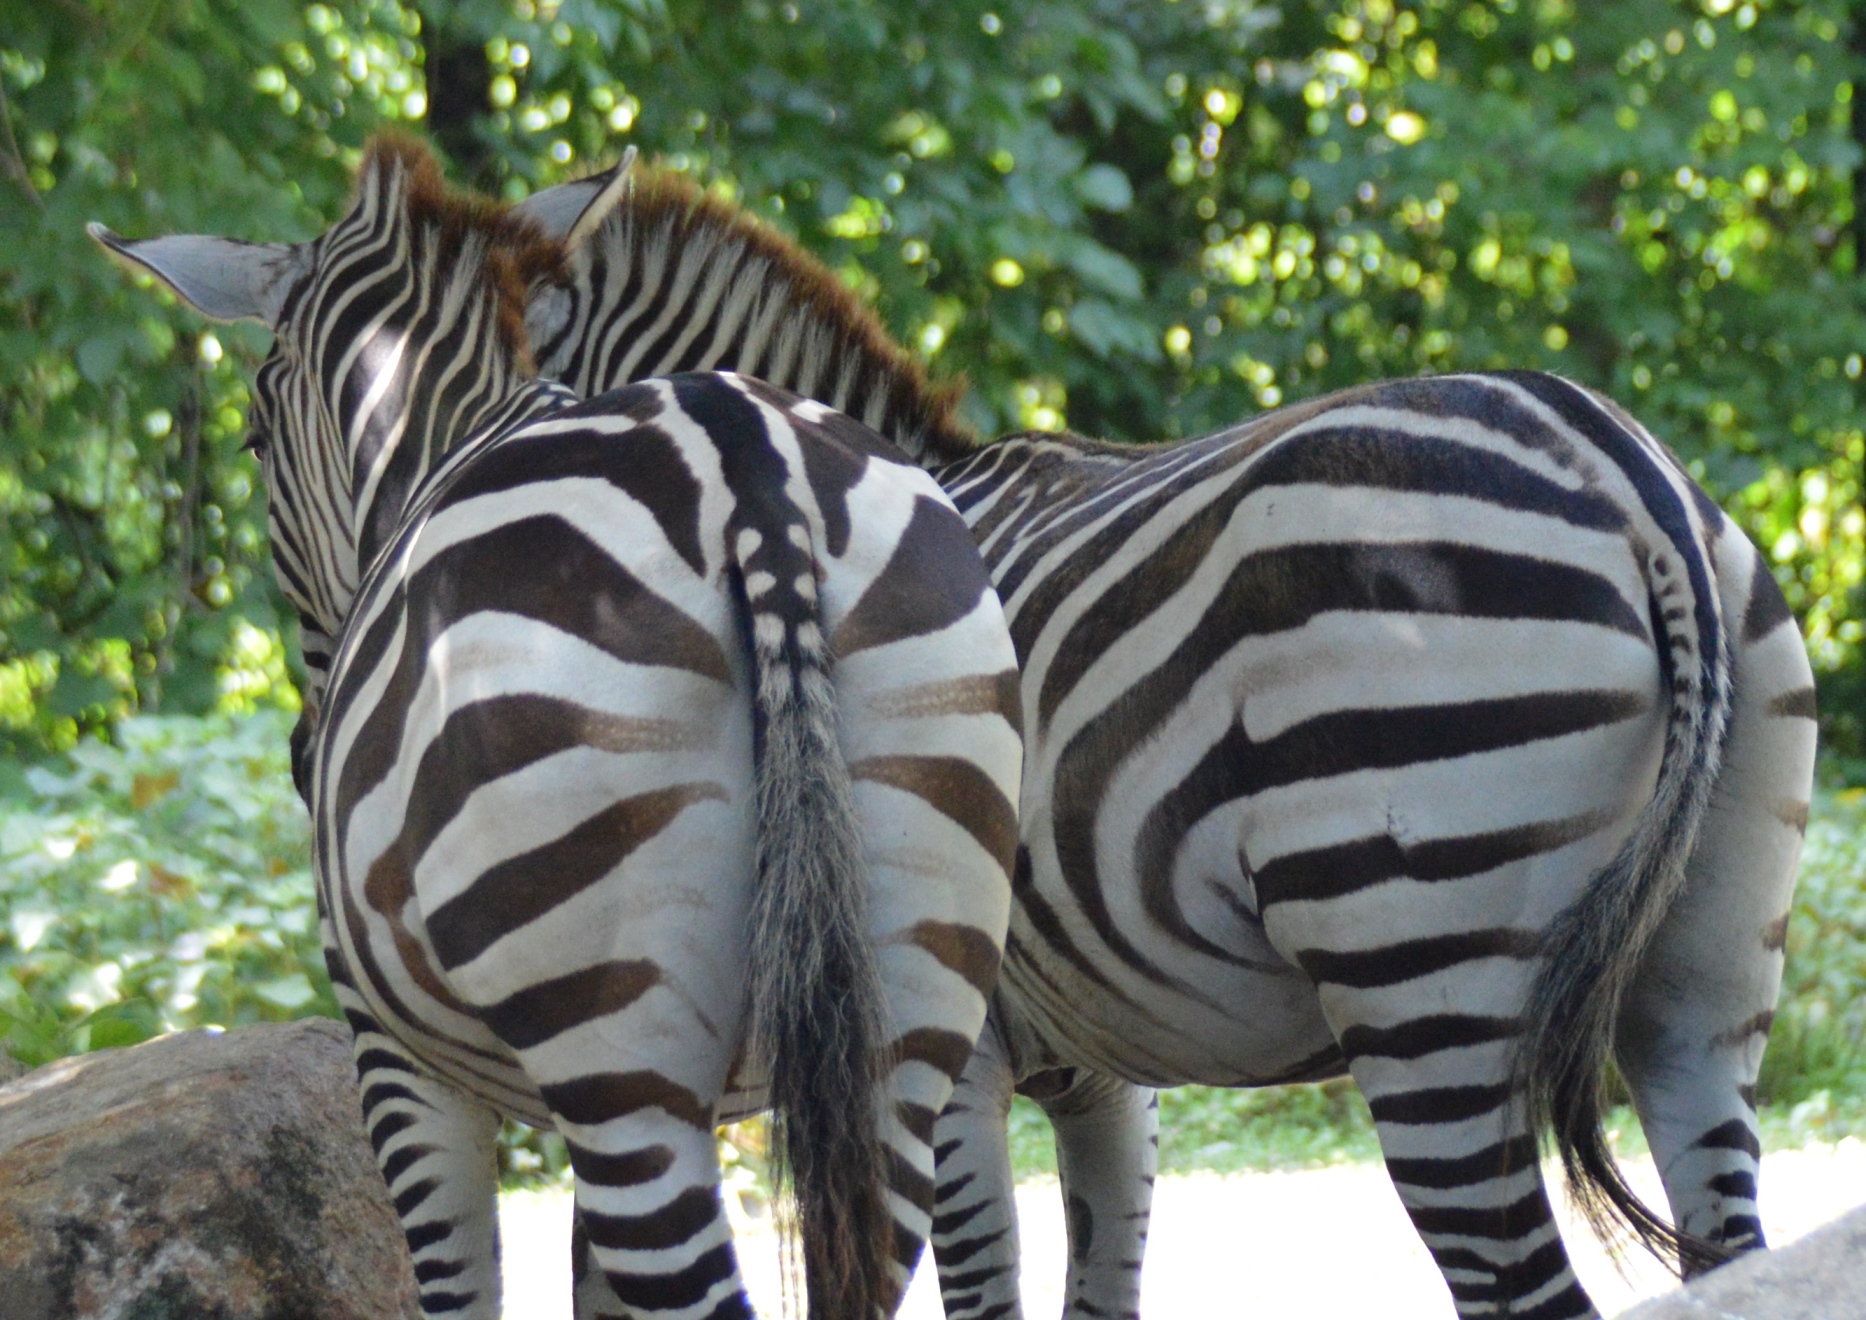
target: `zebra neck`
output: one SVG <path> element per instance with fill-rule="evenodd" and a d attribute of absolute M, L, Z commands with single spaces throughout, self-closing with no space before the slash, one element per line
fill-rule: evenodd
<path fill-rule="evenodd" d="M 648 378 L 689 371 L 722 370 L 752 376 L 846 412 L 892 441 L 928 469 L 975 451 L 978 437 L 957 417 L 958 388 L 935 385 L 834 275 L 800 248 L 749 218 L 688 193 L 660 194 L 651 188 L 622 207 L 572 256 L 570 283 L 535 288 L 527 313 L 527 329 L 541 373 L 588 397 Z"/>
<path fill-rule="evenodd" d="M 364 486 L 358 500 L 355 524 L 358 529 L 358 570 L 365 573 L 382 549 L 390 542 L 419 498 L 466 452 L 477 449 L 515 427 L 578 402 L 573 392 L 555 382 L 520 378 L 511 389 L 488 392 L 462 406 L 450 426 L 433 417 L 425 427 L 411 423 L 388 442 L 375 467 L 379 476 Z"/>
<path fill-rule="evenodd" d="M 1009 523 L 1022 524 L 1066 502 L 1072 502 L 1119 477 L 1148 451 L 1125 452 L 1120 447 L 1068 434 L 1027 433 L 1004 438 L 981 449 L 965 459 L 936 468 L 933 473 L 968 523 L 976 529 L 987 523 L 995 527 Z"/>

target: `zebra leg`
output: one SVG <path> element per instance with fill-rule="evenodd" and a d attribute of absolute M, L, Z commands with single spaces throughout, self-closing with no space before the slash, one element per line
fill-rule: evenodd
<path fill-rule="evenodd" d="M 936 1200 L 931 1237 L 946 1320 L 1020 1320 L 1022 1314 L 1018 1286 L 1018 1239 L 1007 1126 L 1013 1091 L 1013 1073 L 993 1020 L 988 1022 L 935 1128 Z"/>
<path fill-rule="evenodd" d="M 1756 1203 L 1759 1147 L 1753 1092 L 1779 988 L 1789 907 L 1808 803 L 1815 742 L 1813 682 L 1800 635 L 1764 565 L 1755 572 L 1745 577 L 1765 608 L 1725 598 L 1726 617 L 1746 624 L 1735 658 L 1731 725 L 1716 791 L 1687 868 L 1686 886 L 1655 936 L 1621 1014 L 1616 1050 L 1679 1228 L 1736 1253 L 1765 1245 Z M 1717 1262 L 1688 1251 L 1682 1267 L 1688 1277 Z M 1720 563 L 1720 578 L 1734 576 Z"/>
<path fill-rule="evenodd" d="M 1158 1099 L 1154 1090 L 1083 1068 L 1065 1068 L 1035 1075 L 1017 1089 L 1042 1105 L 1054 1128 L 1069 1242 L 1069 1266 L 1064 1316 L 1139 1320 L 1141 1274 L 1158 1156 Z"/>
<path fill-rule="evenodd" d="M 407 1052 L 363 1013 L 350 1012 L 365 1125 L 409 1245 L 424 1316 L 450 1316 L 462 1320 L 498 1320 L 501 1304 L 497 1210 L 497 1114 L 453 1087 L 422 1073 Z"/>
<path fill-rule="evenodd" d="M 1598 1315 L 1574 1274 L 1557 1228 L 1541 1174 L 1538 1146 L 1509 1075 L 1518 1017 L 1537 963 L 1500 956 L 1443 964 L 1452 950 L 1444 939 L 1424 939 L 1357 953 L 1306 953 L 1302 962 L 1319 978 L 1323 1007 L 1372 1112 L 1390 1177 L 1406 1211 L 1446 1280 L 1459 1315 L 1565 1320 Z"/>
<path fill-rule="evenodd" d="M 603 1122 L 573 1122 L 560 1114 L 557 1120 L 568 1141 L 575 1180 L 576 1209 L 573 1230 L 573 1276 L 576 1320 L 628 1320 L 633 1317 L 664 1316 L 711 1320 L 753 1320 L 754 1313 L 741 1279 L 729 1225 L 719 1193 L 720 1170 L 710 1122 L 696 1125 L 648 1100 L 647 1106 L 626 1110 Z M 617 1091 L 628 1085 L 624 1075 L 610 1074 L 605 1080 Z M 612 1097 L 625 1105 L 644 1097 Z"/>

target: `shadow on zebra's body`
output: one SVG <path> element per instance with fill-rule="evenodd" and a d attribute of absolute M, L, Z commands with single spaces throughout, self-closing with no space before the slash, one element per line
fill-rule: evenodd
<path fill-rule="evenodd" d="M 564 248 L 504 208 L 447 193 L 423 147 L 379 138 L 365 155 L 351 212 L 316 241 L 284 248 L 189 236 L 130 243 L 93 228 L 113 256 L 154 273 L 210 316 L 261 319 L 278 337 L 254 387 L 253 433 L 271 496 L 274 561 L 306 634 L 308 713 L 293 750 L 312 810 L 323 939 L 334 989 L 353 1030 L 366 1126 L 404 1228 L 425 1314 L 495 1320 L 500 1312 L 494 1145 L 500 1113 L 563 1132 L 576 1182 L 578 1316 L 750 1316 L 720 1195 L 715 1126 L 727 1105 L 772 1102 L 774 1163 L 792 1187 L 809 1314 L 817 1320 L 892 1314 L 932 1221 L 935 1122 L 983 1024 L 1007 918 L 1020 762 L 1014 655 L 998 602 L 967 529 L 932 478 L 851 418 L 752 379 L 707 372 L 636 384 L 588 402 L 532 376 L 520 311 L 529 288 L 563 279 Z"/>
<path fill-rule="evenodd" d="M 1463 1314 L 1592 1315 L 1549 1215 L 1536 1134 L 1552 1131 L 1585 1204 L 1696 1270 L 1760 1243 L 1752 1089 L 1780 976 L 1782 934 L 1813 770 L 1813 682 L 1798 633 L 1764 561 L 1661 445 L 1611 402 L 1558 378 L 1525 372 L 1384 383 L 1285 408 L 1213 436 L 1169 446 L 1126 446 L 1037 433 L 978 447 L 937 390 L 811 258 L 752 220 L 652 171 L 574 258 L 569 288 L 532 301 L 542 371 L 588 393 L 668 370 L 727 366 L 860 414 L 936 474 L 972 526 L 1010 619 L 1021 670 L 1026 759 L 1019 856 L 1005 966 L 985 1037 L 939 1127 L 940 1203 L 933 1239 L 952 1320 L 1016 1315 L 1015 1236 L 1003 1118 L 1016 1085 L 1054 1118 L 1071 1239 L 1070 1316 L 1134 1314 L 1157 1137 L 1149 1087 L 1190 1082 L 1250 1087 L 1351 1072 L 1370 1101 L 1392 1178 Z M 1614 1052 L 1664 1173 L 1672 1225 L 1647 1211 L 1619 1180 L 1601 1136 L 1598 1087 Z M 614 179 L 603 174 L 528 202 L 542 221 Z"/>

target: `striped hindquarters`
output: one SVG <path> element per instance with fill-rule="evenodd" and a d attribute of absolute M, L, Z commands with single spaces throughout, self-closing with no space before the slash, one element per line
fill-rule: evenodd
<path fill-rule="evenodd" d="M 1011 1000 L 1061 1056 L 1148 1081 L 1270 1082 L 1327 1073 L 1346 1058 L 1399 1148 L 1388 1153 L 1431 1187 L 1416 1210 L 1505 1199 L 1491 1221 L 1497 1246 L 1476 1295 L 1537 1293 L 1561 1314 L 1586 1305 L 1557 1251 L 1538 1275 L 1520 1253 L 1553 1238 L 1536 1171 L 1502 1159 L 1523 1119 L 1507 1117 L 1526 1069 L 1571 1103 L 1597 1076 L 1617 1004 L 1674 895 L 1715 776 L 1729 698 L 1728 646 L 1707 546 L 1723 519 L 1657 443 L 1605 401 L 1549 376 L 1400 381 L 1318 400 L 1220 435 L 1136 457 L 1061 437 L 1008 442 L 940 473 L 985 550 L 1020 652 L 1029 735 L 1025 845 L 1005 969 Z M 1564 1063 L 1541 1034 L 1519 1047 L 1524 1021 L 1574 1023 Z M 1578 1165 L 1618 1210 L 1651 1223 L 1585 1158 Z M 1585 1142 L 1587 1111 L 1551 1115 L 1561 1139 Z M 1472 1179 L 1442 1182 L 1458 1159 Z"/>
<path fill-rule="evenodd" d="M 847 418 L 746 381 L 695 375 L 644 384 L 528 424 L 449 468 L 363 586 L 341 646 L 315 750 L 317 845 L 332 957 L 352 1019 L 417 1066 L 502 1112 L 562 1127 L 570 1142 L 588 1242 L 620 1305 L 655 1313 L 721 1306 L 740 1293 L 717 1193 L 711 1126 L 736 1073 L 764 1079 L 789 1132 L 812 1296 L 826 1312 L 877 1310 L 903 1283 L 931 1215 L 931 1124 L 982 1023 L 1005 920 L 1018 772 L 1012 649 L 981 562 L 937 485 Z M 380 1142 L 392 1185 L 429 1176 L 419 1124 L 389 1125 Z M 411 1107 L 384 1088 L 376 1128 Z"/>

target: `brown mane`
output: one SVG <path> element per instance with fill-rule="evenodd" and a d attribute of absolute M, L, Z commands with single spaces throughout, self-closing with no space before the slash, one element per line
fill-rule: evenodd
<path fill-rule="evenodd" d="M 964 457 L 979 448 L 981 438 L 958 416 L 958 406 L 968 387 L 963 377 L 938 382 L 891 336 L 874 310 L 862 302 L 819 258 L 761 218 L 696 186 L 688 177 L 665 168 L 635 165 L 629 194 L 608 223 L 615 224 L 622 212 L 641 234 L 667 233 L 676 251 L 709 234 L 767 264 L 774 276 L 789 285 L 791 303 L 835 333 L 839 357 L 850 355 L 887 377 L 891 395 L 904 401 L 889 407 L 890 417 L 899 417 L 922 437 L 928 457 L 944 462 Z"/>
<path fill-rule="evenodd" d="M 394 172 L 401 171 L 404 208 L 410 223 L 433 236 L 439 269 L 448 269 L 476 234 L 484 241 L 483 278 L 495 301 L 497 334 L 523 373 L 535 372 L 523 319 L 528 291 L 539 280 L 561 281 L 567 274 L 566 254 L 561 243 L 545 235 L 533 222 L 515 214 L 509 204 L 448 186 L 429 146 L 417 137 L 393 129 L 376 132 L 367 143 L 357 176 L 359 193 L 364 179 L 376 175 L 381 193 L 389 195 Z"/>

